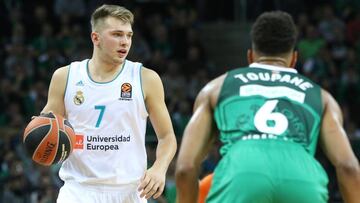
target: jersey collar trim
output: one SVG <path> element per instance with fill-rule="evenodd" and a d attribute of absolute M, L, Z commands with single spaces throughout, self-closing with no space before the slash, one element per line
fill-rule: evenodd
<path fill-rule="evenodd" d="M 293 68 L 282 67 L 270 65 L 263 64 L 257 63 L 253 63 L 249 65 L 249 67 L 254 68 L 260 68 L 270 70 L 284 71 L 287 72 L 297 73 L 297 70 Z"/>
<path fill-rule="evenodd" d="M 103 82 L 98 82 L 94 80 L 93 79 L 90 74 L 89 69 L 89 63 L 90 59 L 89 58 L 86 62 L 86 71 L 88 78 L 92 83 L 97 84 L 107 84 L 112 82 L 116 80 L 123 71 L 125 67 L 126 61 L 128 60 L 124 60 L 123 65 L 122 63 L 122 67 L 121 69 L 113 79 L 109 81 Z"/>

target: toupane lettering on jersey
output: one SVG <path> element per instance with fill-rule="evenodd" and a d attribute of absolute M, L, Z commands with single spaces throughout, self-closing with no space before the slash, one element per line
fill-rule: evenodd
<path fill-rule="evenodd" d="M 245 74 L 237 74 L 233 77 L 239 79 L 245 83 L 247 83 L 250 81 L 259 81 L 259 80 L 263 81 L 282 82 L 294 85 L 298 87 L 302 90 L 305 91 L 310 88 L 313 88 L 313 85 L 309 82 L 305 81 L 302 78 L 288 74 L 282 74 L 278 72 L 274 72 L 270 74 L 269 72 L 259 72 L 257 73 L 253 72 L 249 72 Z"/>

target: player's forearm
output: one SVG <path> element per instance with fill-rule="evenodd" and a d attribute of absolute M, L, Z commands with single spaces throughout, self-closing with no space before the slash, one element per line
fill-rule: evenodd
<path fill-rule="evenodd" d="M 158 143 L 156 151 L 156 159 L 154 165 L 155 166 L 164 170 L 165 171 L 167 171 L 169 165 L 173 158 L 175 154 L 177 149 L 177 145 L 175 136 L 174 134 L 170 134 L 168 135 L 167 135 L 162 138 L 158 139 Z"/>
<path fill-rule="evenodd" d="M 360 168 L 358 164 L 357 167 L 343 168 L 336 168 L 337 178 L 338 176 L 339 187 L 343 198 L 345 203 L 359 203 L 360 199 L 360 193 L 358 192 L 357 192 L 356 188 L 360 188 Z"/>
<path fill-rule="evenodd" d="M 194 167 L 190 166 L 177 166 L 176 175 L 176 189 L 177 187 L 176 203 L 196 203 L 198 198 L 198 190 L 199 186 L 198 177 L 198 169 Z"/>

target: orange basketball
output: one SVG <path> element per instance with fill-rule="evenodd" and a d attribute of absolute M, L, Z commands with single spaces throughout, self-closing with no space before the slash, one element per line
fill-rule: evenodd
<path fill-rule="evenodd" d="M 205 201 L 210 190 L 212 182 L 213 177 L 213 173 L 209 174 L 202 179 L 199 184 L 199 194 L 198 203 L 205 203 Z"/>
<path fill-rule="evenodd" d="M 75 141 L 75 134 L 73 129 L 70 123 L 65 119 L 61 116 L 53 113 L 49 113 L 47 114 L 43 114 L 39 116 L 34 118 L 27 126 L 25 130 L 23 138 L 23 142 L 28 153 L 32 156 L 32 160 L 42 165 L 48 166 L 53 164 L 60 163 L 66 159 L 67 159 L 71 152 L 72 152 Z"/>

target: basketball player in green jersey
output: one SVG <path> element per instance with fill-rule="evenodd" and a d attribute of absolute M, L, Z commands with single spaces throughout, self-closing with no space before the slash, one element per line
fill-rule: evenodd
<path fill-rule="evenodd" d="M 222 143 L 220 151 L 222 158 L 215 170 L 212 185 L 206 200 L 209 203 L 325 203 L 328 199 L 328 193 L 327 188 L 328 178 L 324 170 L 314 157 L 315 152 L 318 142 L 336 170 L 339 186 L 344 200 L 348 203 L 360 203 L 360 174 L 359 163 L 352 150 L 343 127 L 343 120 L 341 111 L 338 104 L 330 94 L 307 78 L 297 73 L 294 67 L 298 55 L 294 50 L 297 34 L 295 25 L 290 15 L 283 12 L 277 11 L 265 13 L 258 17 L 251 30 L 252 44 L 252 49 L 248 51 L 249 67 L 234 69 L 208 83 L 200 92 L 194 104 L 194 113 L 185 130 L 177 162 L 176 174 L 177 196 L 178 203 L 191 203 L 196 202 L 198 194 L 198 177 L 201 163 L 205 157 L 216 138 L 215 134 L 219 130 L 219 138 Z"/>

